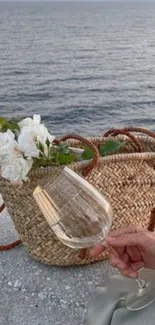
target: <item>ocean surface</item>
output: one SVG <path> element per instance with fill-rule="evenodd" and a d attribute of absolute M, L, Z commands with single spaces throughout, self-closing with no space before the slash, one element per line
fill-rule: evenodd
<path fill-rule="evenodd" d="M 110 127 L 121 127 L 127 125 L 140 125 L 155 130 L 155 3 L 134 3 L 101 2 L 43 3 L 0 3 L 0 115 L 10 116 L 30 116 L 36 113 L 41 114 L 43 120 L 49 127 L 52 133 L 58 135 L 72 132 L 87 135 L 100 135 Z"/>

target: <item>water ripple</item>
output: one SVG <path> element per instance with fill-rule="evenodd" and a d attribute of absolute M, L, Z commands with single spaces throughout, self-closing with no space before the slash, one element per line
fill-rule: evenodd
<path fill-rule="evenodd" d="M 56 135 L 71 132 L 90 135 L 102 134 L 104 129 L 129 125 L 142 125 L 154 130 L 155 118 L 155 83 L 154 79 L 155 73 L 155 56 L 154 52 L 155 26 L 155 3 L 122 3 L 120 4 L 107 2 L 85 3 L 70 3 L 66 4 L 62 3 L 14 3 L 0 2 L 0 28 L 1 32 L 0 47 L 0 69 L 1 73 L 0 84 L 0 114 L 10 117 L 20 115 L 25 116 L 37 113 L 41 114 L 43 119 Z"/>

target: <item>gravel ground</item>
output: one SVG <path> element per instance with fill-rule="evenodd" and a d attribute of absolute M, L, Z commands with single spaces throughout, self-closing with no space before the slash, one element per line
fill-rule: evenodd
<path fill-rule="evenodd" d="M 100 285 L 104 283 L 110 275 L 115 271 L 109 266 L 107 262 L 101 262 L 87 266 L 63 268 L 43 265 L 37 262 L 27 254 L 22 246 L 10 251 L 0 252 L 0 324 L 5 325 L 82 325 L 86 324 L 86 316 L 87 304 L 95 289 L 96 285 Z M 0 216 L 0 225 L 1 229 L 0 236 L 0 243 L 7 243 L 16 238 L 16 234 L 11 220 L 5 210 Z"/>

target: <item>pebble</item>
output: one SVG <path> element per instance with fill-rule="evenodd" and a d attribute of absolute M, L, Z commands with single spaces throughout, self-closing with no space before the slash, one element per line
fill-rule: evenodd
<path fill-rule="evenodd" d="M 20 281 L 18 280 L 16 280 L 14 284 L 14 288 L 21 288 L 21 286 L 22 286 Z"/>
<path fill-rule="evenodd" d="M 12 287 L 10 286 L 12 286 L 12 282 L 10 280 L 8 283 L 8 286 Z"/>
<path fill-rule="evenodd" d="M 41 291 L 38 295 L 38 298 L 43 301 L 45 298 L 46 300 L 46 295 L 42 292 Z"/>
<path fill-rule="evenodd" d="M 65 300 L 61 299 L 60 300 L 61 308 L 66 309 L 67 307 L 67 302 Z"/>

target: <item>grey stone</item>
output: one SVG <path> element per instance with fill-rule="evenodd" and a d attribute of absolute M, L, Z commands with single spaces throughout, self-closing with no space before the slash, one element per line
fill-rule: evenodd
<path fill-rule="evenodd" d="M 44 292 L 40 292 L 38 295 L 39 299 L 42 300 L 46 299 L 46 294 L 45 296 Z"/>
<path fill-rule="evenodd" d="M 106 281 L 109 276 L 116 272 L 105 262 L 100 262 L 85 266 L 62 268 L 64 267 L 49 266 L 38 263 L 30 256 L 22 246 L 5 252 L 0 252 L 0 274 L 1 284 L 0 307 L 0 325 L 72 325 L 85 325 L 86 312 L 88 303 L 97 285 L 101 285 Z M 9 216 L 5 214 L 0 215 L 0 243 L 6 243 L 11 241 L 18 237 L 15 231 Z"/>
<path fill-rule="evenodd" d="M 67 302 L 65 300 L 61 299 L 60 298 L 60 303 L 62 308 L 65 309 L 67 308 Z"/>
<path fill-rule="evenodd" d="M 71 287 L 67 285 L 68 286 L 65 286 L 66 291 L 67 290 L 70 290 L 71 288 Z"/>
<path fill-rule="evenodd" d="M 20 281 L 18 280 L 16 280 L 14 284 L 14 288 L 21 288 L 22 285 Z"/>

